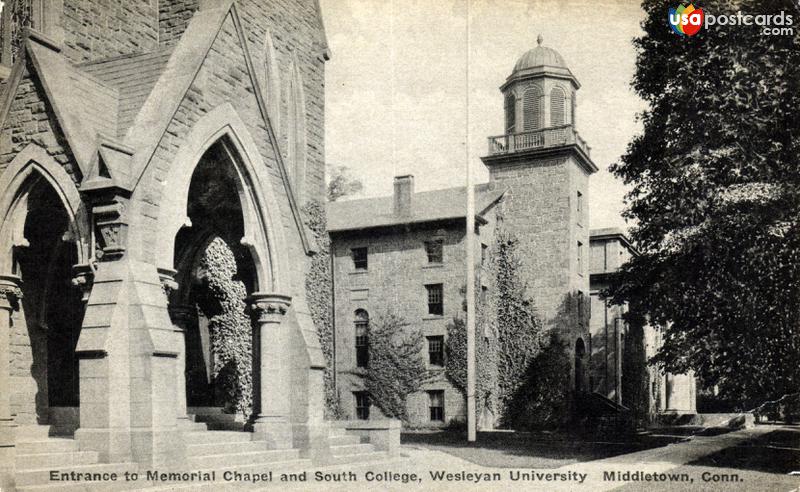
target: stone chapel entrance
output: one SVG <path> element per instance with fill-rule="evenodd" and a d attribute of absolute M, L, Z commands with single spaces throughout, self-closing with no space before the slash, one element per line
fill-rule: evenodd
<path fill-rule="evenodd" d="M 14 273 L 21 281 L 22 297 L 19 310 L 13 315 L 11 374 L 13 382 L 12 391 L 21 395 L 16 406 L 16 422 L 23 425 L 36 424 L 62 425 L 68 428 L 77 425 L 77 409 L 79 402 L 78 360 L 75 352 L 84 312 L 80 290 L 72 285 L 73 267 L 78 261 L 77 250 L 64 206 L 56 192 L 44 178 L 34 173 L 27 180 L 21 190 L 15 214 L 21 221 L 24 213 L 24 226 L 15 230 L 22 235 L 15 239 L 12 256 Z"/>
<path fill-rule="evenodd" d="M 174 262 L 178 289 L 170 297 L 170 307 L 174 318 L 179 315 L 185 331 L 186 402 L 188 407 L 222 407 L 224 413 L 236 414 L 238 420 L 243 420 L 242 408 L 237 408 L 235 401 L 241 400 L 241 388 L 249 386 L 252 390 L 252 328 L 245 300 L 255 289 L 257 283 L 254 263 L 247 246 L 243 244 L 245 229 L 240 192 L 242 185 L 233 161 L 234 157 L 223 139 L 208 149 L 193 172 L 189 189 L 187 214 L 190 224 L 181 228 L 176 237 Z"/>

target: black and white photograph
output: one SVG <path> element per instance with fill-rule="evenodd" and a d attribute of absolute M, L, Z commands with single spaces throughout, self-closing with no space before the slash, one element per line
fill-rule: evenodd
<path fill-rule="evenodd" d="M 800 488 L 800 0 L 0 0 L 0 492 L 73 491 L 640 491 L 799 492 Z"/>

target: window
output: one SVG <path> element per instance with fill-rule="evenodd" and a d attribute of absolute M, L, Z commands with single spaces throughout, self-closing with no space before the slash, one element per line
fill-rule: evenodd
<path fill-rule="evenodd" d="M 576 208 L 577 212 L 582 212 L 583 206 L 583 194 L 579 191 L 577 191 L 577 195 Z"/>
<path fill-rule="evenodd" d="M 542 127 L 541 120 L 542 109 L 541 107 L 542 95 L 541 91 L 538 87 L 534 86 L 525 90 L 523 97 L 523 115 L 524 119 L 523 124 L 523 130 L 526 131 L 536 130 Z"/>
<path fill-rule="evenodd" d="M 488 294 L 488 288 L 485 286 L 481 286 L 481 290 L 480 299 L 482 303 L 486 303 Z"/>
<path fill-rule="evenodd" d="M 440 422 L 444 422 L 444 393 L 442 390 L 428 391 L 429 400 L 430 418 L 431 421 Z"/>
<path fill-rule="evenodd" d="M 356 418 L 360 420 L 368 420 L 370 411 L 370 401 L 368 393 L 364 391 L 353 392 L 355 403 Z"/>
<path fill-rule="evenodd" d="M 516 110 L 515 112 L 516 98 L 513 92 L 506 95 L 505 99 L 506 121 L 506 133 L 510 134 L 515 132 Z"/>
<path fill-rule="evenodd" d="M 351 249 L 351 254 L 353 261 L 354 268 L 357 270 L 368 270 L 368 251 L 367 247 L 360 247 Z"/>
<path fill-rule="evenodd" d="M 481 265 L 485 265 L 487 258 L 488 246 L 485 244 L 481 244 Z"/>
<path fill-rule="evenodd" d="M 439 264 L 443 262 L 443 240 L 439 239 L 440 240 L 426 241 L 425 244 L 425 248 L 428 260 L 428 263 Z"/>
<path fill-rule="evenodd" d="M 426 285 L 428 305 L 428 314 L 432 315 L 443 316 L 443 284 L 433 284 L 431 285 Z"/>
<path fill-rule="evenodd" d="M 368 366 L 369 356 L 368 339 L 369 317 L 368 313 L 364 310 L 357 310 L 355 313 L 355 323 L 354 321 L 355 333 L 356 367 L 365 368 Z"/>
<path fill-rule="evenodd" d="M 577 243 L 577 270 L 580 275 L 583 275 L 583 247 L 582 249 L 583 244 L 579 241 Z"/>
<path fill-rule="evenodd" d="M 566 124 L 565 105 L 566 107 L 566 97 L 563 89 L 557 87 L 552 90 L 550 95 L 551 121 L 551 126 L 560 126 Z"/>
<path fill-rule="evenodd" d="M 444 366 L 444 336 L 427 336 L 429 361 L 429 365 L 440 367 Z"/>

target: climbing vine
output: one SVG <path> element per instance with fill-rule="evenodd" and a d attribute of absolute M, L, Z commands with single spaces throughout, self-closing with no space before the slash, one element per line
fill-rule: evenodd
<path fill-rule="evenodd" d="M 241 412 L 246 418 L 252 413 L 252 337 L 251 322 L 246 313 L 245 299 L 247 295 L 244 283 L 234 279 L 238 269 L 234 253 L 226 242 L 217 236 L 207 246 L 200 261 L 200 271 L 198 276 L 203 286 L 198 295 L 198 307 L 208 319 L 212 350 L 214 358 L 213 365 L 214 378 L 223 390 L 226 410 L 233 412 Z"/>
<path fill-rule="evenodd" d="M 312 258 L 305 279 L 306 295 L 311 316 L 319 337 L 322 350 L 326 363 L 324 375 L 325 409 L 326 417 L 334 419 L 340 417 L 341 411 L 339 405 L 339 400 L 335 390 L 333 369 L 334 347 L 332 312 L 332 278 L 330 254 L 330 240 L 327 230 L 325 208 L 323 204 L 315 200 L 306 203 L 303 209 L 306 220 L 306 224 L 311 232 L 316 245 L 316 253 Z"/>
<path fill-rule="evenodd" d="M 385 416 L 408 421 L 406 403 L 408 395 L 419 390 L 428 375 L 423 355 L 424 337 L 420 329 L 409 329 L 409 325 L 400 317 L 391 313 L 385 313 L 370 321 L 368 344 L 369 355 L 368 370 L 365 376 L 365 384 L 371 403 L 377 406 Z"/>

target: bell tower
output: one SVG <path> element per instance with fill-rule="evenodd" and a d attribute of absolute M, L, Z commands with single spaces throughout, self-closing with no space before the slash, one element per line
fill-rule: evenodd
<path fill-rule="evenodd" d="M 506 228 L 517 236 L 524 264 L 523 273 L 545 326 L 557 332 L 570 349 L 572 358 L 586 357 L 580 347 L 589 347 L 589 228 L 588 191 L 589 177 L 598 170 L 590 156 L 590 147 L 576 132 L 576 94 L 581 86 L 558 51 L 544 46 L 541 34 L 536 46 L 522 55 L 500 89 L 504 98 L 504 134 L 488 138 L 488 154 L 481 159 L 490 171 L 490 181 L 510 190 L 505 205 L 503 218 Z M 572 384 L 588 376 L 579 373 L 589 362 L 575 360 L 572 365 Z M 578 392 L 588 384 L 574 384 Z"/>

